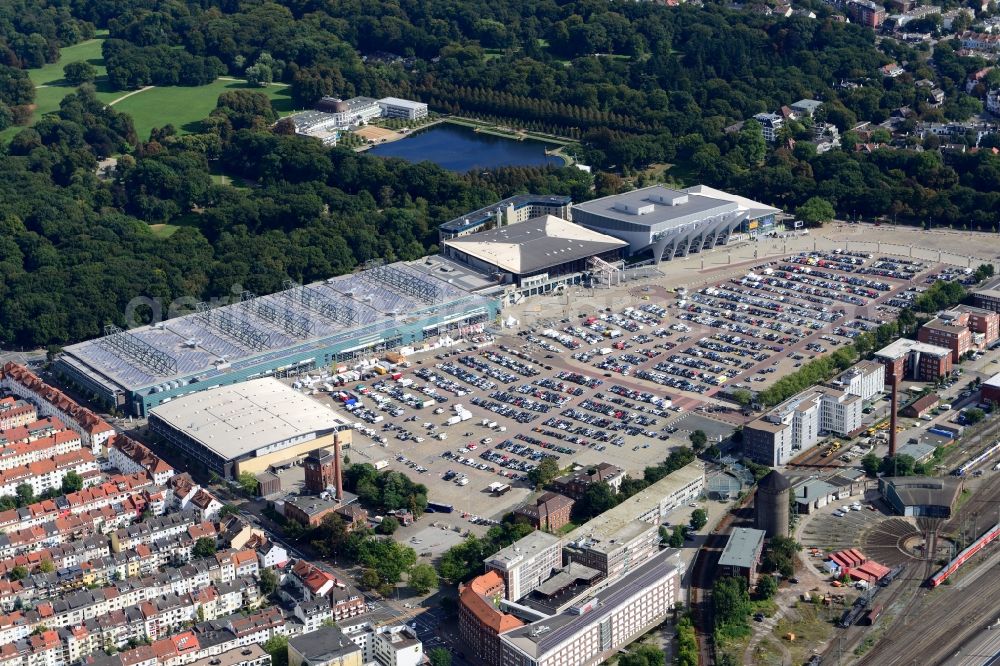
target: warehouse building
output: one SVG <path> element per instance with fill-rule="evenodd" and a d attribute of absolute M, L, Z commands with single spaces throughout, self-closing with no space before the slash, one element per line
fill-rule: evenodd
<path fill-rule="evenodd" d="M 149 414 L 149 426 L 155 433 L 183 452 L 193 468 L 211 471 L 226 479 L 235 479 L 243 472 L 258 474 L 275 464 L 297 460 L 315 450 L 334 445 L 336 438 L 342 447 L 350 442 L 351 425 L 330 408 L 273 378 L 263 378 L 189 395 L 155 407 Z"/>
<path fill-rule="evenodd" d="M 575 222 L 588 228 L 627 241 L 629 256 L 650 254 L 656 263 L 725 244 L 733 233 L 744 230 L 753 235 L 766 232 L 773 226 L 777 209 L 700 185 L 686 190 L 675 190 L 658 185 L 573 205 L 573 218 Z"/>
<path fill-rule="evenodd" d="M 108 407 L 139 416 L 146 415 L 151 408 L 184 395 L 260 377 L 323 368 L 382 351 L 435 339 L 443 334 L 457 337 L 478 332 L 499 314 L 498 300 L 471 292 L 443 275 L 426 273 L 402 261 L 302 286 L 289 282 L 284 290 L 264 297 L 245 292 L 229 305 L 196 304 L 195 312 L 126 331 L 109 326 L 105 336 L 65 348 L 55 365 L 55 372 Z M 152 301 L 148 304 L 159 314 L 160 305 Z"/>
<path fill-rule="evenodd" d="M 587 283 L 594 272 L 609 269 L 621 260 L 621 254 L 627 243 L 621 240 L 583 227 L 552 215 L 544 215 L 520 223 L 452 238 L 443 242 L 441 255 L 488 275 L 498 284 L 511 285 L 523 296 L 546 293 L 562 285 Z"/>
<path fill-rule="evenodd" d="M 758 567 L 763 549 L 765 534 L 763 530 L 747 528 L 734 528 L 720 556 L 718 566 L 723 575 L 744 578 L 751 588 L 756 584 Z"/>

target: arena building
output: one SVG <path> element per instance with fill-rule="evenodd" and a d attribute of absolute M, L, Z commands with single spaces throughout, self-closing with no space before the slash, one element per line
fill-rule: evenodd
<path fill-rule="evenodd" d="M 181 396 L 254 378 L 329 366 L 367 354 L 419 343 L 446 334 L 455 337 L 476 332 L 499 315 L 499 301 L 464 289 L 446 277 L 422 271 L 403 262 L 375 267 L 304 286 L 289 282 L 283 291 L 262 297 L 243 292 L 236 303 L 215 307 L 199 302 L 195 312 L 127 331 L 109 325 L 103 337 L 66 347 L 55 364 L 56 372 L 107 407 L 142 417 L 155 406 Z"/>
<path fill-rule="evenodd" d="M 552 215 L 544 215 L 519 223 L 452 238 L 442 243 L 441 255 L 489 276 L 494 283 L 516 287 L 512 290 L 524 296 L 547 293 L 560 285 L 586 283 L 592 280 L 595 272 L 619 270 L 613 266 L 621 261 L 621 251 L 628 245 L 624 241 L 586 228 Z"/>
<path fill-rule="evenodd" d="M 622 194 L 613 195 L 573 205 L 573 221 L 585 227 L 627 241 L 629 256 L 650 254 L 658 262 L 726 244 L 733 233 L 742 232 L 754 235 L 765 233 L 773 228 L 778 209 L 704 186 L 697 186 L 683 190 L 674 190 L 658 184 Z"/>
<path fill-rule="evenodd" d="M 343 446 L 349 443 L 351 424 L 327 406 L 271 377 L 220 387 L 179 398 L 153 408 L 149 414 L 149 426 L 155 433 L 183 452 L 188 460 L 227 479 L 236 479 L 241 472 L 261 473 L 273 464 L 285 463 L 306 457 L 311 451 L 336 444 Z"/>

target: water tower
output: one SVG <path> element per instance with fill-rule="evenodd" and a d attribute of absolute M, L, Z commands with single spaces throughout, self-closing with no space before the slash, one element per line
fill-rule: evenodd
<path fill-rule="evenodd" d="M 788 480 L 779 472 L 772 470 L 758 484 L 755 497 L 755 528 L 765 531 L 768 538 L 776 536 L 788 536 L 789 522 L 789 506 L 791 486 Z"/>

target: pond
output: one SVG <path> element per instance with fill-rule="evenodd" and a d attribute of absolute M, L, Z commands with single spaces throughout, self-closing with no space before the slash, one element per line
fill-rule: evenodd
<path fill-rule="evenodd" d="M 462 172 L 477 169 L 486 169 L 510 166 L 563 166 L 562 158 L 545 155 L 546 144 L 532 140 L 522 141 L 476 132 L 472 128 L 448 123 L 440 123 L 400 140 L 375 146 L 368 151 L 371 155 L 401 158 L 411 162 L 431 161 L 448 170 Z"/>

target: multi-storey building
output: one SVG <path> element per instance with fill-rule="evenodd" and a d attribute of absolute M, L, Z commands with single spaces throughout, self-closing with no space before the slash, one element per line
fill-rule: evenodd
<path fill-rule="evenodd" d="M 363 663 L 381 666 L 420 666 L 424 661 L 423 647 L 414 630 L 405 625 L 389 626 L 377 626 L 366 620 L 356 620 L 340 624 L 341 631 L 363 650 Z"/>
<path fill-rule="evenodd" d="M 523 597 L 536 588 L 545 580 L 551 576 L 552 572 L 562 566 L 562 538 L 540 531 L 535 531 L 496 553 L 485 561 L 486 571 L 496 571 L 504 581 L 507 599 L 515 601 Z"/>
<path fill-rule="evenodd" d="M 621 648 L 659 623 L 671 612 L 675 603 L 679 600 L 680 580 L 683 570 L 675 550 L 662 551 L 631 573 L 591 593 L 562 613 L 544 618 L 501 634 L 501 666 L 589 666 L 601 663 Z"/>
<path fill-rule="evenodd" d="M 613 491 L 617 492 L 625 475 L 624 470 L 607 462 L 603 462 L 596 465 L 587 467 L 578 471 L 555 479 L 551 485 L 558 492 L 575 500 L 580 499 L 589 487 L 597 483 L 606 483 Z"/>
<path fill-rule="evenodd" d="M 501 662 L 501 648 L 500 635 L 523 625 L 520 619 L 500 609 L 501 601 L 507 596 L 503 579 L 497 571 L 488 572 L 459 587 L 459 631 L 463 641 L 478 656 L 490 666 L 499 666 Z"/>
<path fill-rule="evenodd" d="M 574 501 L 563 495 L 551 492 L 546 492 L 533 501 L 520 507 L 514 511 L 515 516 L 525 520 L 537 529 L 543 529 L 554 533 L 570 522 L 570 514 Z"/>
<path fill-rule="evenodd" d="M 19 400 L 12 397 L 7 397 L 0 400 L 0 431 L 4 431 L 19 427 L 24 426 L 37 420 L 37 410 L 35 406 L 23 400 Z"/>
<path fill-rule="evenodd" d="M 821 428 L 821 398 L 819 393 L 808 391 L 793 397 L 764 416 L 746 425 L 743 432 L 743 445 L 746 456 L 758 463 L 771 466 L 784 465 L 795 453 L 811 448 L 818 441 Z"/>
<path fill-rule="evenodd" d="M 952 352 L 952 363 L 958 363 L 965 354 L 972 350 L 982 350 L 1000 338 L 1000 314 L 990 310 L 970 306 L 960 305 L 951 310 L 939 313 L 937 317 L 924 324 L 918 332 L 918 341 L 949 348 Z"/>
<path fill-rule="evenodd" d="M 874 353 L 874 358 L 885 366 L 886 383 L 890 384 L 907 379 L 913 379 L 919 381 L 934 381 L 951 373 L 953 366 L 952 349 L 902 338 Z"/>
<path fill-rule="evenodd" d="M 832 387 L 859 397 L 864 401 L 869 401 L 878 394 L 883 393 L 885 382 L 885 366 L 877 361 L 866 360 L 858 363 L 841 373 L 827 384 Z"/>
<path fill-rule="evenodd" d="M 856 22 L 871 28 L 876 29 L 885 21 L 886 13 L 885 8 L 869 0 L 848 0 L 846 7 L 847 12 L 851 19 Z"/>

